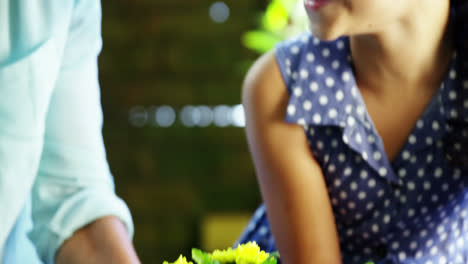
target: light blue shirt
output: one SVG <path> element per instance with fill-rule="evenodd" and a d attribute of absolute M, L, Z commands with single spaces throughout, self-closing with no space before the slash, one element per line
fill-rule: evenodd
<path fill-rule="evenodd" d="M 130 213 L 124 202 L 115 195 L 113 179 L 108 166 L 101 133 L 102 117 L 97 69 L 97 58 L 102 46 L 100 27 L 101 23 L 101 9 L 99 0 L 0 0 L 0 237 L 0 259 L 6 264 L 15 263 L 53 263 L 57 248 L 78 229 L 98 218 L 110 215 L 116 216 L 124 222 L 131 236 L 133 235 L 133 226 Z"/>

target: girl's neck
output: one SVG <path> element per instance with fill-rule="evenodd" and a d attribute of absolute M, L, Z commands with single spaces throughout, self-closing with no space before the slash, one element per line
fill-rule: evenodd
<path fill-rule="evenodd" d="M 449 1 L 420 0 L 412 13 L 406 15 L 394 24 L 386 26 L 380 33 L 351 36 L 350 43 L 356 79 L 360 88 L 364 87 L 371 92 L 382 95 L 388 92 L 421 92 L 421 89 L 431 90 L 439 86 L 450 63 L 453 51 L 449 22 L 450 10 Z"/>

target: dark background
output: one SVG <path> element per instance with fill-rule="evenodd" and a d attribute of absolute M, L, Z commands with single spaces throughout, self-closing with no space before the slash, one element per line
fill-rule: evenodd
<path fill-rule="evenodd" d="M 135 226 L 134 244 L 143 263 L 160 263 L 164 260 L 174 261 L 180 253 L 189 256 L 191 247 L 203 247 L 202 227 L 207 214 L 239 214 L 247 218 L 261 202 L 253 166 L 248 150 L 243 128 L 234 126 L 220 127 L 213 125 L 205 127 L 185 127 L 180 120 L 179 112 L 185 105 L 205 105 L 212 108 L 219 105 L 235 106 L 240 103 L 241 86 L 244 76 L 250 65 L 258 55 L 241 44 L 241 34 L 257 27 L 259 14 L 268 4 L 268 0 L 224 0 L 230 10 L 230 16 L 225 23 L 215 23 L 209 16 L 210 6 L 217 1 L 198 0 L 103 0 L 103 51 L 99 59 L 103 109 L 105 120 L 103 131 L 110 166 L 115 178 L 117 193 L 128 203 L 133 215 Z M 172 107 L 177 114 L 175 122 L 169 127 L 158 126 L 154 121 L 154 110 L 164 105 Z M 132 117 L 135 111 L 141 114 Z"/>

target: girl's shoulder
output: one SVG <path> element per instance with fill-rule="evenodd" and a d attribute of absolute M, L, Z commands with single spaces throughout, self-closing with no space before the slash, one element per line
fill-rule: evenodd
<path fill-rule="evenodd" d="M 289 100 L 287 112 L 285 119 L 288 123 L 294 123 L 314 125 L 338 125 L 343 126 L 348 110 L 357 104 L 358 94 L 352 69 L 351 56 L 348 37 L 342 37 L 332 41 L 322 41 L 307 32 L 298 36 L 279 43 L 275 48 L 275 57 L 283 80 L 289 95 Z"/>
<path fill-rule="evenodd" d="M 350 56 L 349 42 L 347 37 L 342 37 L 332 41 L 323 41 L 313 36 L 310 32 L 307 32 L 279 43 L 275 48 L 275 55 L 284 80 L 287 87 L 290 87 L 295 81 L 307 79 L 312 79 L 338 72 L 349 64 Z"/>

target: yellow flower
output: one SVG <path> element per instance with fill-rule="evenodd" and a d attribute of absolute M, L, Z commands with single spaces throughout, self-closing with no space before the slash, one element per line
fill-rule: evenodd
<path fill-rule="evenodd" d="M 163 262 L 163 264 L 193 264 L 193 263 L 189 261 L 188 263 L 186 258 L 187 257 L 185 257 L 182 255 L 180 255 L 178 259 L 175 262 L 171 263 L 170 263 L 166 261 Z"/>
<path fill-rule="evenodd" d="M 226 249 L 228 250 L 216 250 L 212 253 L 210 255 L 211 258 L 220 262 L 234 262 L 236 259 L 236 251 L 231 248 Z"/>
<path fill-rule="evenodd" d="M 247 242 L 249 243 L 243 245 L 239 245 L 236 250 L 237 252 L 236 263 L 239 264 L 244 264 L 251 263 L 260 264 L 266 260 L 269 256 L 269 255 L 270 254 L 260 250 L 260 247 L 255 243 L 257 242 Z"/>
<path fill-rule="evenodd" d="M 249 243 L 240 245 L 235 249 L 230 248 L 226 250 L 216 250 L 209 256 L 214 260 L 216 260 L 222 263 L 230 262 L 234 262 L 237 264 L 260 264 L 264 262 L 270 255 L 263 251 L 261 251 L 259 246 L 254 242 L 247 242 Z"/>

